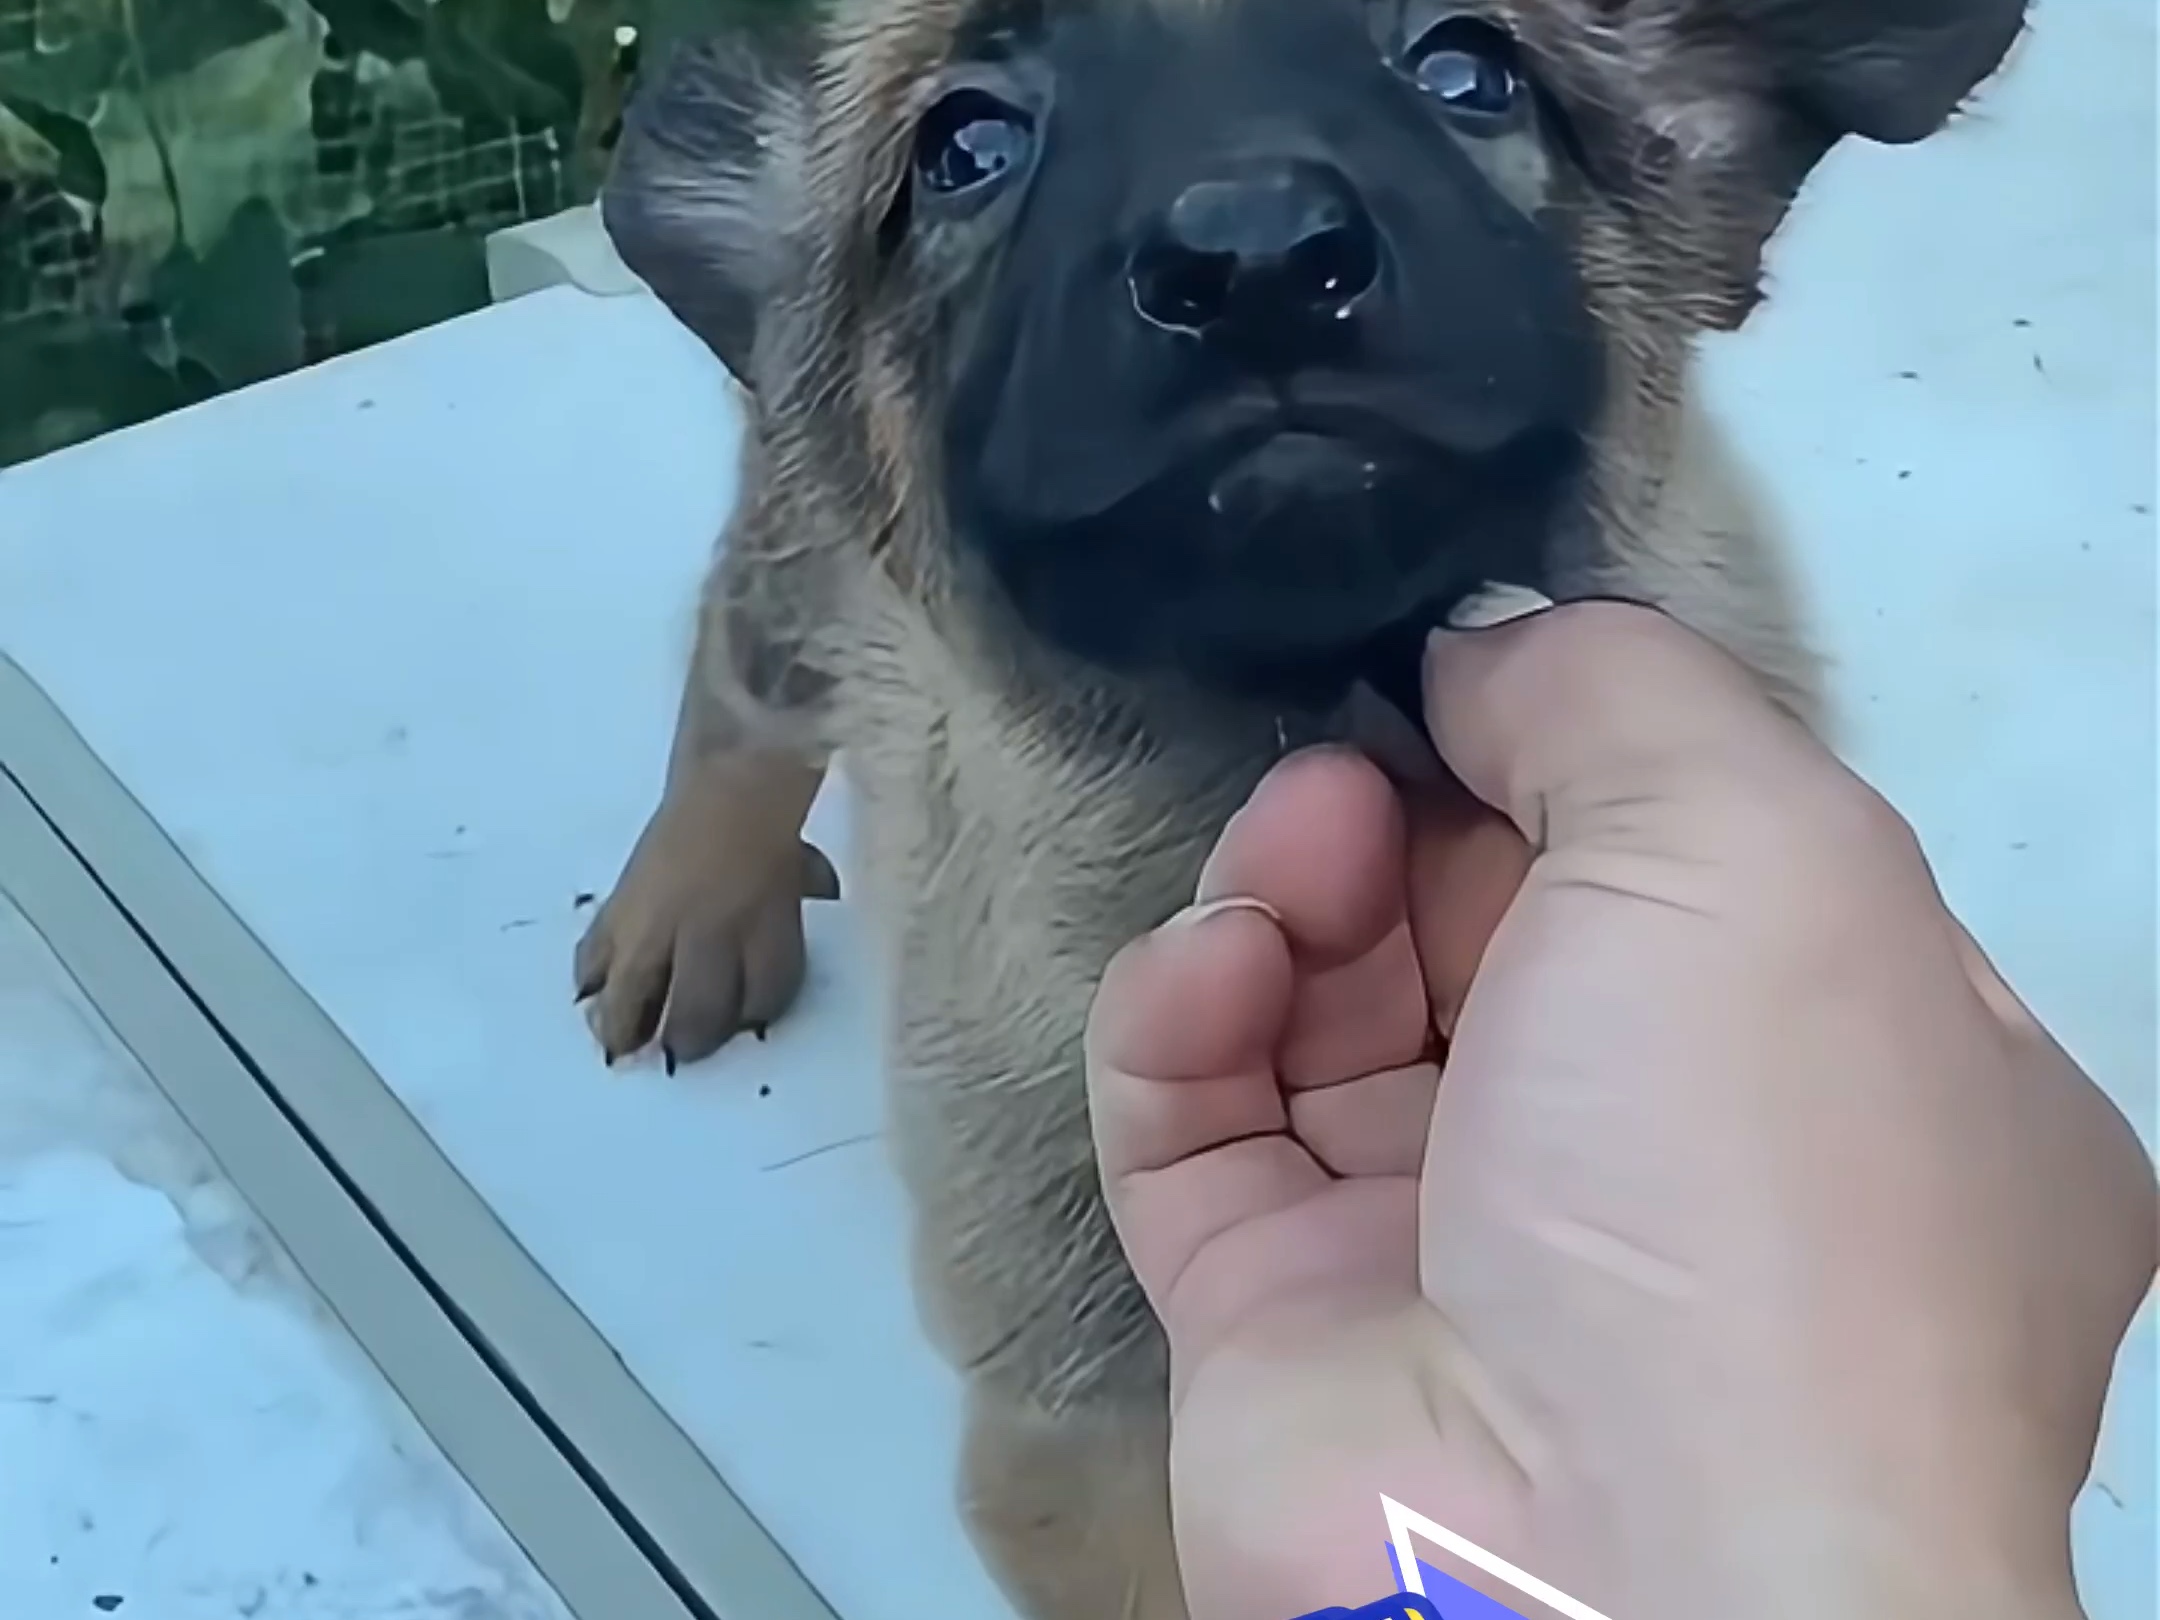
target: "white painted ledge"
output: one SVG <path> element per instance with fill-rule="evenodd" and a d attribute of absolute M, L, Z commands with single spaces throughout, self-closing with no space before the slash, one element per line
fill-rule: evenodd
<path fill-rule="evenodd" d="M 598 296 L 620 296 L 644 291 L 644 284 L 623 262 L 602 225 L 597 205 L 585 205 L 491 233 L 484 243 L 491 298 L 499 303 L 552 286 L 573 286 Z"/>

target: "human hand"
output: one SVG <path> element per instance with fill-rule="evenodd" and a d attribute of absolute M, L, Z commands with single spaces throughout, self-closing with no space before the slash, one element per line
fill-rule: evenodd
<path fill-rule="evenodd" d="M 2159 1213 L 2149 1161 L 2118 1114 L 2009 992 L 1946 909 L 1905 825 L 1711 646 L 1647 611 L 1588 604 L 1438 644 L 1428 668 L 1428 708 L 1439 753 L 1483 803 L 1403 797 L 1355 755 L 1326 751 L 1286 761 L 1226 832 L 1201 886 L 1201 906 L 1121 954 L 1102 983 L 1088 1042 L 1097 1139 L 1114 1217 L 1173 1346 L 1173 1478 L 1181 1560 L 1195 1620 L 1295 1613 L 1385 1592 L 1377 1496 L 1384 1492 L 1618 1620 L 1828 1613 L 2070 1615 L 2067 1511 L 2088 1466 L 2114 1350 L 2152 1275 Z M 1525 1613 L 1530 1602 L 1436 1553 L 1430 1561 Z"/>

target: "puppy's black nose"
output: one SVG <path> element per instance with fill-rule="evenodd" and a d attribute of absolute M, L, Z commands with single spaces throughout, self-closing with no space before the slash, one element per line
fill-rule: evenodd
<path fill-rule="evenodd" d="M 1234 331 L 1277 340 L 1341 319 L 1378 278 L 1380 254 L 1378 231 L 1353 186 L 1333 167 L 1302 160 L 1258 161 L 1188 187 L 1144 232 L 1129 261 L 1128 276 L 1133 306 L 1146 321 L 1171 330 L 1227 336 Z"/>

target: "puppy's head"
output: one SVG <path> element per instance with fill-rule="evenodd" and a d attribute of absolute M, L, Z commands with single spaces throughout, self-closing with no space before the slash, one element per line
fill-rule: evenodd
<path fill-rule="evenodd" d="M 814 484 L 863 513 L 905 577 L 1004 611 L 1038 638 L 1112 672 L 1176 671 L 1238 693 L 1317 694 L 1339 685 L 1377 643 L 1495 578 L 1555 589 L 1597 544 L 1598 514 L 1637 497 L 1616 479 L 1657 480 L 1657 447 L 1695 333 L 1737 323 L 1756 300 L 1763 246 L 1811 168 L 1844 136 L 1903 143 L 1932 133 L 2000 62 L 2022 25 L 2023 0 L 865 0 L 790 35 L 709 43 L 677 54 L 634 108 L 603 211 L 622 253 L 753 392 L 774 445 L 773 476 Z"/>

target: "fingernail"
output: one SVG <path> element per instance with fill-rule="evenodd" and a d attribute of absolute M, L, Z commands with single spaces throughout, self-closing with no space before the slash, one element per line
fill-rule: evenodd
<path fill-rule="evenodd" d="M 1529 587 L 1490 580 L 1480 590 L 1457 605 L 1447 616 L 1447 628 L 1465 631 L 1489 628 L 1554 607 L 1552 599 Z"/>
<path fill-rule="evenodd" d="M 1229 896 L 1188 906 L 1174 915 L 1162 925 L 1158 932 L 1189 929 L 1215 916 L 1232 911 L 1252 911 L 1265 916 L 1280 926 L 1282 919 L 1279 912 L 1261 900 L 1244 896 Z"/>
<path fill-rule="evenodd" d="M 1203 863 L 1196 880 L 1193 904 L 1188 911 L 1203 904 L 1201 896 L 1207 893 L 1211 886 L 1211 878 L 1220 858 L 1222 849 L 1231 829 L 1244 812 L 1242 808 L 1233 814 L 1217 837 L 1215 845 Z M 1177 917 L 1183 917 L 1185 913 L 1180 912 Z"/>

